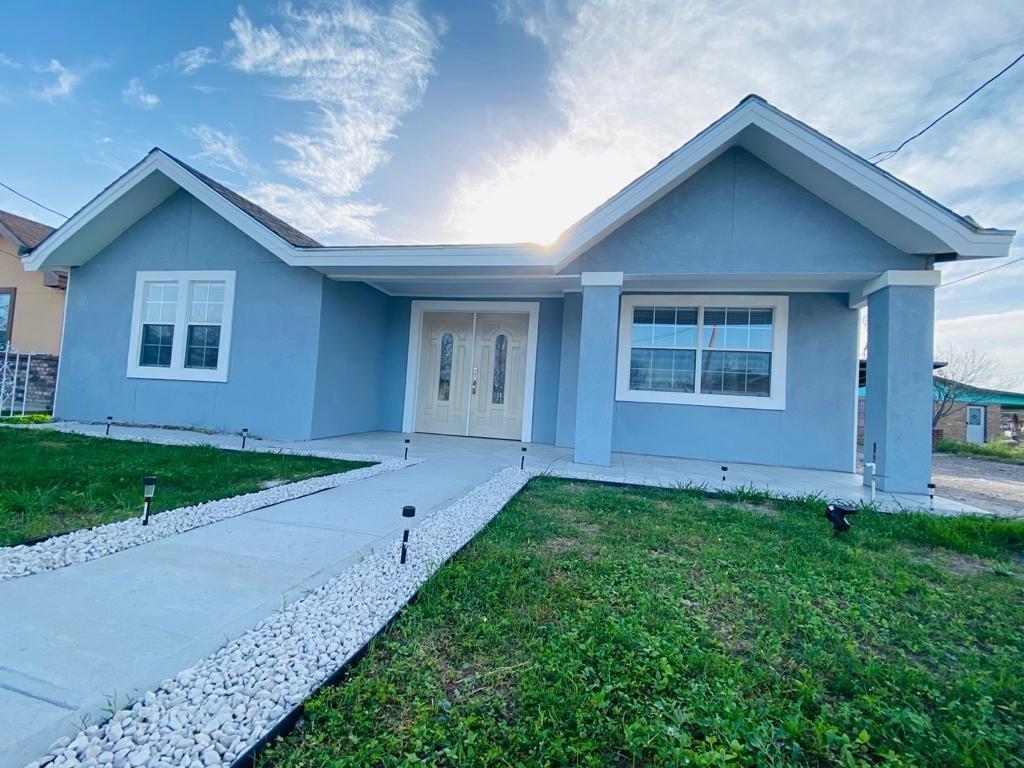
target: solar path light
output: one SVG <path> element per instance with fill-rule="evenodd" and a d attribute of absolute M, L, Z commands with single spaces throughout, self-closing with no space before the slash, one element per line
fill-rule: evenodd
<path fill-rule="evenodd" d="M 109 436 L 113 417 L 108 415 L 106 418 L 106 428 L 105 432 L 106 436 Z"/>
<path fill-rule="evenodd" d="M 156 476 L 149 475 L 144 477 L 143 481 L 144 487 L 144 500 L 142 522 L 143 527 L 148 524 L 151 502 L 154 496 L 157 480 Z"/>
<path fill-rule="evenodd" d="M 404 460 L 408 460 L 408 458 L 410 439 L 405 437 L 404 442 L 405 446 L 404 453 Z"/>
<path fill-rule="evenodd" d="M 520 469 L 523 470 L 525 466 L 525 459 L 527 450 L 527 446 L 522 446 L 521 451 L 521 464 Z"/>
<path fill-rule="evenodd" d="M 407 550 L 409 539 L 410 531 L 407 527 L 404 531 L 401 549 L 400 564 L 406 564 L 407 558 Z M 415 515 L 415 506 L 407 505 L 402 508 L 402 517 L 412 519 Z"/>
<path fill-rule="evenodd" d="M 249 432 L 248 428 L 242 428 L 241 433 L 242 442 L 241 445 L 241 449 L 245 449 L 247 437 Z"/>

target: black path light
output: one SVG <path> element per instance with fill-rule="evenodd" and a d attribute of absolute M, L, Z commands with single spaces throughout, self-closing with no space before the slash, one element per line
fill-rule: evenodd
<path fill-rule="evenodd" d="M 722 464 L 721 468 L 722 474 L 722 483 L 723 487 L 725 486 L 727 479 L 728 466 Z"/>
<path fill-rule="evenodd" d="M 934 512 L 934 508 L 935 492 L 936 484 L 933 482 L 926 484 L 929 491 L 930 509 L 931 512 Z"/>
<path fill-rule="evenodd" d="M 525 459 L 527 451 L 527 447 L 522 445 L 521 450 L 521 464 L 520 469 L 523 470 L 525 466 Z"/>
<path fill-rule="evenodd" d="M 848 515 L 855 514 L 857 510 L 850 508 L 840 506 L 836 504 L 828 504 L 825 514 L 826 519 L 833 525 L 835 533 L 843 533 L 847 531 L 851 528 L 851 524 L 847 518 Z"/>
<path fill-rule="evenodd" d="M 144 500 L 142 525 L 147 526 L 149 517 L 151 502 L 154 496 L 157 482 L 156 476 L 149 475 L 144 477 L 143 481 L 144 485 Z"/>
<path fill-rule="evenodd" d="M 404 460 L 408 460 L 409 447 L 410 443 L 410 438 L 405 438 L 404 441 L 405 446 L 404 453 Z"/>
<path fill-rule="evenodd" d="M 405 564 L 407 560 L 407 550 L 409 539 L 410 531 L 407 527 L 404 531 L 401 550 L 400 564 Z M 407 505 L 402 508 L 402 516 L 405 518 L 413 518 L 415 515 L 415 506 Z"/>
<path fill-rule="evenodd" d="M 242 442 L 241 443 L 241 449 L 245 449 L 247 439 L 249 430 L 246 428 L 242 428 L 241 433 Z"/>
<path fill-rule="evenodd" d="M 113 418 L 112 416 L 106 416 L 106 430 L 105 432 L 106 436 L 109 436 L 112 422 Z"/>

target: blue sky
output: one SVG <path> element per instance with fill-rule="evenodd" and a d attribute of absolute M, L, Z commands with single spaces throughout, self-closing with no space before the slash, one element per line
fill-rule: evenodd
<path fill-rule="evenodd" d="M 689 2 L 662 0 L 573 0 L 260 2 L 120 3 L 95 1 L 8 4 L 0 53 L 0 103 L 10 118 L 0 123 L 0 180 L 67 214 L 77 209 L 153 146 L 160 146 L 242 192 L 321 240 L 329 243 L 548 240 L 753 91 L 866 156 L 896 145 L 1012 60 L 1024 45 L 1024 5 L 1019 0 L 899 2 Z M 984 225 L 1024 229 L 1024 63 L 883 166 Z M 938 291 L 937 344 L 989 350 L 1009 376 L 1024 382 L 1024 267 L 1024 262 Z M 60 220 L 1 190 L 0 207 L 52 223 Z M 992 265 L 987 262 L 945 267 L 948 281 Z"/>

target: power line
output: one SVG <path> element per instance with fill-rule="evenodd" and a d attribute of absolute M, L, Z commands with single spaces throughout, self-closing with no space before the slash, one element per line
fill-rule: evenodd
<path fill-rule="evenodd" d="M 0 186 L 16 195 L 41 208 L 57 215 L 65 219 L 69 218 L 68 216 L 45 205 L 22 193 L 2 182 L 0 182 Z"/>
<path fill-rule="evenodd" d="M 941 284 L 939 287 L 947 287 L 983 274 L 1006 267 L 1019 262 L 1024 261 L 1024 257 L 1019 257 L 999 265 L 994 266 L 984 270 L 964 276 L 950 282 Z"/>
<path fill-rule="evenodd" d="M 1024 53 L 1021 53 L 1009 64 L 996 74 L 975 89 L 959 102 L 947 110 L 922 129 L 905 140 L 893 149 L 881 151 L 867 159 L 875 164 L 889 160 L 897 154 L 903 147 L 929 130 L 942 120 L 960 107 L 1022 60 L 1024 60 Z"/>

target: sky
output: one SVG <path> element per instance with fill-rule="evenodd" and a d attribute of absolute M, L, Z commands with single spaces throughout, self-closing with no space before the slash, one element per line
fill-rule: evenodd
<path fill-rule="evenodd" d="M 63 214 L 72 214 L 155 145 L 189 162 L 327 244 L 548 241 L 753 92 L 864 156 L 894 147 L 1024 52 L 1024 4 L 1017 0 L 708 1 L 662 0 L 337 0 L 333 2 L 50 2 L 5 6 L 0 62 L 0 180 Z M 1024 61 L 882 167 L 983 225 L 1024 230 Z M 1024 261 L 937 291 L 936 346 L 981 349 L 997 359 L 1005 379 L 992 384 L 1024 388 Z M 0 207 L 53 225 L 62 219 L 0 189 Z M 976 261 L 942 266 L 946 283 L 1002 262 Z M 1009 258 L 1024 258 L 1024 237 Z"/>

